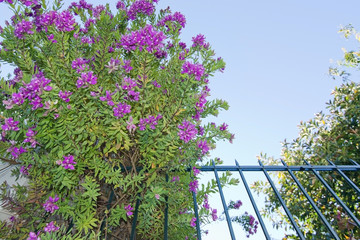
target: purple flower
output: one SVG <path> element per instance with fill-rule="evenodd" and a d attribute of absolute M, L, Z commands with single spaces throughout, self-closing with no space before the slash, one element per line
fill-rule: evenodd
<path fill-rule="evenodd" d="M 191 181 L 189 184 L 189 191 L 192 192 L 197 193 L 198 185 L 198 180 L 193 180 L 195 181 Z"/>
<path fill-rule="evenodd" d="M 178 125 L 178 127 L 180 130 L 178 133 L 179 138 L 185 142 L 186 143 L 193 139 L 196 135 L 198 132 L 195 125 L 188 121 L 183 120 L 182 125 Z"/>
<path fill-rule="evenodd" d="M 114 114 L 115 117 L 120 118 L 121 118 L 126 114 L 131 112 L 131 106 L 126 104 L 127 103 L 120 103 L 118 104 L 117 105 L 117 106 L 113 108 Z"/>
<path fill-rule="evenodd" d="M 223 123 L 220 127 L 219 129 L 222 131 L 225 131 L 227 129 L 228 125 L 225 123 Z"/>
<path fill-rule="evenodd" d="M 88 72 L 84 72 L 80 74 L 82 75 L 78 78 L 77 83 L 77 88 L 80 88 L 85 85 L 90 84 L 95 85 L 97 82 L 97 77 L 98 76 L 94 75 L 92 71 Z"/>
<path fill-rule="evenodd" d="M 31 34 L 35 33 L 31 30 L 33 27 L 33 26 L 32 22 L 24 20 L 20 21 L 22 22 L 17 23 L 15 27 L 14 34 L 16 37 L 20 39 L 25 39 L 24 34 Z"/>
<path fill-rule="evenodd" d="M 108 105 L 113 106 L 114 106 L 114 102 L 112 100 L 112 96 L 114 93 L 109 92 L 111 91 L 106 90 L 106 94 L 105 98 L 104 96 L 101 96 L 99 99 L 102 101 L 107 101 Z"/>
<path fill-rule="evenodd" d="M 123 90 L 127 90 L 128 91 L 133 89 L 133 88 L 137 86 L 136 82 L 132 79 L 131 78 L 125 77 L 122 82 L 122 86 L 121 86 Z"/>
<path fill-rule="evenodd" d="M 54 35 L 52 34 L 48 35 L 47 36 L 48 40 L 52 42 L 53 43 L 57 43 L 57 41 L 58 40 L 54 39 Z"/>
<path fill-rule="evenodd" d="M 171 181 L 172 182 L 178 182 L 180 180 L 179 176 L 174 176 Z"/>
<path fill-rule="evenodd" d="M 41 240 L 40 236 L 39 238 L 40 231 L 39 230 L 38 234 L 34 233 L 35 232 L 30 232 L 29 234 L 29 238 L 28 236 L 27 240 Z"/>
<path fill-rule="evenodd" d="M 133 122 L 133 118 L 134 117 L 130 116 L 128 121 L 125 123 L 127 123 L 127 127 L 126 128 L 130 131 L 128 132 L 133 133 L 136 129 L 137 128 L 135 124 Z"/>
<path fill-rule="evenodd" d="M 179 31 L 183 28 L 184 28 L 186 23 L 186 19 L 184 15 L 179 12 L 176 12 L 172 15 L 168 15 L 159 21 L 157 25 L 160 26 L 166 26 L 168 32 L 170 29 L 170 28 L 174 29 L 177 27 L 177 23 L 180 26 Z"/>
<path fill-rule="evenodd" d="M 198 220 L 194 217 L 193 217 L 190 222 L 190 226 L 195 227 L 196 227 L 196 220 Z"/>
<path fill-rule="evenodd" d="M 154 11 L 155 9 L 153 4 L 146 0 L 137 0 L 131 5 L 127 13 L 128 16 L 130 20 L 135 20 L 138 14 L 142 14 L 150 16 Z"/>
<path fill-rule="evenodd" d="M 208 196 L 206 193 L 204 196 L 204 202 L 203 207 L 208 210 L 210 209 L 210 206 L 208 202 Z"/>
<path fill-rule="evenodd" d="M 27 152 L 26 149 L 24 149 L 21 145 L 20 148 L 15 147 L 15 145 L 12 145 L 8 150 L 7 148 L 7 152 L 10 152 L 14 159 L 16 159 L 23 153 Z"/>
<path fill-rule="evenodd" d="M 20 2 L 21 2 L 25 5 L 27 6 L 31 6 L 33 4 L 38 4 L 38 0 L 20 0 Z"/>
<path fill-rule="evenodd" d="M 46 227 L 44 229 L 45 232 L 54 232 L 60 229 L 60 227 L 56 226 L 55 226 L 53 221 L 49 222 L 51 223 L 47 223 Z"/>
<path fill-rule="evenodd" d="M 5 131 L 18 131 L 19 129 L 17 125 L 18 125 L 19 121 L 13 121 L 15 120 L 11 117 L 6 119 L 5 118 L 5 123 L 6 124 L 2 125 L 2 129 Z"/>
<path fill-rule="evenodd" d="M 200 175 L 200 170 L 195 167 L 194 166 L 192 170 L 193 170 L 194 177 L 196 177 L 199 173 Z"/>
<path fill-rule="evenodd" d="M 7 3 L 12 4 L 13 4 L 13 1 L 11 0 L 6 0 Z M 0 0 L 0 4 L 2 2 L 4 2 L 4 0 Z"/>
<path fill-rule="evenodd" d="M 77 70 L 78 74 L 79 73 L 89 68 L 88 64 L 89 62 L 89 60 L 82 58 L 78 58 L 72 62 L 72 68 Z"/>
<path fill-rule="evenodd" d="M 48 212 L 52 213 L 56 210 L 60 208 L 55 204 L 59 199 L 59 198 L 56 194 L 54 198 L 53 198 L 50 196 L 48 200 L 43 204 L 43 208 Z"/>
<path fill-rule="evenodd" d="M 194 47 L 201 46 L 199 47 L 205 46 L 205 36 L 201 34 L 196 35 L 198 36 L 192 38 L 193 43 L 192 47 Z"/>
<path fill-rule="evenodd" d="M 161 88 L 161 85 L 158 83 L 157 82 L 155 79 L 153 82 L 152 80 L 152 84 L 157 88 Z"/>
<path fill-rule="evenodd" d="M 199 81 L 201 80 L 201 78 L 204 74 L 205 68 L 200 64 L 193 64 L 189 62 L 185 62 L 182 67 L 182 74 L 186 73 L 190 76 L 195 76 L 195 79 Z"/>
<path fill-rule="evenodd" d="M 25 166 L 21 166 L 20 170 L 20 174 L 21 173 L 25 175 L 29 175 L 28 169 L 29 170 L 30 170 L 32 166 L 30 163 L 27 167 Z"/>
<path fill-rule="evenodd" d="M 74 26 L 76 25 L 75 20 L 73 16 L 69 11 L 66 10 L 58 14 L 56 19 L 55 22 L 56 25 L 58 30 L 62 32 L 68 32 L 74 30 Z"/>
<path fill-rule="evenodd" d="M 186 47 L 186 43 L 182 42 L 179 42 L 179 46 L 183 49 L 187 48 Z"/>
<path fill-rule="evenodd" d="M 23 141 L 24 143 L 28 142 L 31 143 L 31 147 L 35 148 L 38 143 L 35 139 L 36 138 L 34 138 L 37 133 L 38 132 L 35 132 L 32 130 L 34 127 L 30 128 L 29 128 L 27 133 L 26 134 L 27 138 Z"/>
<path fill-rule="evenodd" d="M 234 202 L 234 206 L 233 204 L 234 209 L 239 209 L 242 205 L 243 204 L 239 199 L 235 204 Z"/>
<path fill-rule="evenodd" d="M 209 146 L 207 145 L 207 141 L 205 140 L 203 141 L 201 140 L 197 142 L 198 149 L 199 147 L 202 151 L 202 154 L 204 154 L 208 152 L 209 150 Z"/>
<path fill-rule="evenodd" d="M 133 209 L 130 204 L 129 205 L 124 207 L 124 209 L 128 212 L 126 213 L 128 217 L 129 216 L 133 215 L 132 209 L 133 211 Z"/>
<path fill-rule="evenodd" d="M 212 217 L 213 221 L 216 221 L 218 218 L 217 213 L 217 209 L 212 209 Z"/>
<path fill-rule="evenodd" d="M 149 124 L 150 129 L 155 129 L 155 127 L 158 123 L 157 121 L 163 117 L 159 114 L 155 117 L 156 116 L 150 116 L 149 114 L 148 118 L 141 118 L 139 122 L 139 129 L 140 131 L 144 131 Z"/>
<path fill-rule="evenodd" d="M 75 168 L 74 166 L 77 162 L 74 161 L 74 157 L 73 155 L 69 155 L 67 156 L 63 156 L 64 160 L 63 161 L 59 160 L 55 162 L 59 165 L 60 165 L 66 169 L 74 170 Z"/>
<path fill-rule="evenodd" d="M 160 199 L 160 195 L 159 194 L 155 194 L 155 197 L 158 201 Z"/>
<path fill-rule="evenodd" d="M 73 95 L 72 94 L 72 92 L 67 91 L 61 92 L 63 91 L 59 91 L 59 97 L 66 102 L 69 102 L 70 101 L 69 96 Z"/>
<path fill-rule="evenodd" d="M 126 71 L 124 72 L 128 73 L 134 68 L 129 64 L 131 64 L 131 60 L 123 60 L 124 65 L 121 67 Z"/>
<path fill-rule="evenodd" d="M 137 31 L 132 32 L 131 34 L 122 36 L 121 40 L 121 44 L 125 50 L 129 51 L 133 51 L 137 49 L 138 47 L 141 52 L 144 49 L 151 53 L 158 50 L 164 46 L 163 40 L 167 38 L 166 37 L 162 32 L 158 32 L 150 25 L 146 25 L 145 27 Z"/>
<path fill-rule="evenodd" d="M 121 0 L 117 2 L 116 7 L 117 9 L 122 10 L 126 10 L 126 7 L 122 0 Z"/>
<path fill-rule="evenodd" d="M 107 63 L 109 64 L 104 66 L 110 69 L 109 70 L 108 72 L 109 74 L 117 70 L 118 70 L 119 64 L 120 66 L 120 60 L 116 58 L 116 59 L 111 58 L 109 62 Z"/>

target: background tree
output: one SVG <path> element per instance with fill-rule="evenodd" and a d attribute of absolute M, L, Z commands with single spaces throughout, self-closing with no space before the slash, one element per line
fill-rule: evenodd
<path fill-rule="evenodd" d="M 328 102 L 327 113 L 321 112 L 308 122 L 301 122 L 299 126 L 299 137 L 291 142 L 284 141 L 281 155 L 281 159 L 289 165 L 303 165 L 305 160 L 314 165 L 329 165 L 328 159 L 336 164 L 352 165 L 354 161 L 360 165 L 360 87 L 359 83 L 349 80 L 351 75 L 348 70 L 359 69 L 360 58 L 360 52 L 356 51 L 345 52 L 344 59 L 337 68 L 330 68 L 330 72 L 333 77 L 339 76 L 343 78 L 343 83 L 332 92 L 333 99 Z M 360 230 L 316 177 L 313 173 L 303 172 L 295 172 L 296 176 L 328 220 L 336 230 L 341 239 L 360 239 Z M 291 179 L 290 175 L 284 172 L 277 173 L 279 179 L 280 191 L 284 200 L 308 239 L 331 239 L 327 229 L 300 190 Z M 360 197 L 337 172 L 321 172 L 322 176 L 358 218 L 360 218 Z M 255 183 L 253 187 L 257 193 L 266 193 L 266 203 L 264 211 L 264 215 L 272 219 L 273 225 L 277 228 L 281 226 L 292 227 L 285 214 L 281 214 L 281 205 L 277 200 L 269 184 L 260 181 Z M 360 43 L 359 35 L 350 25 L 340 30 L 346 37 L 355 36 Z M 347 176 L 359 186 L 360 180 L 358 172 L 346 172 Z M 280 160 L 261 155 L 260 159 L 269 164 L 281 164 Z M 297 239 L 294 235 L 287 237 Z M 280 213 L 280 217 L 277 217 L 276 213 Z"/>

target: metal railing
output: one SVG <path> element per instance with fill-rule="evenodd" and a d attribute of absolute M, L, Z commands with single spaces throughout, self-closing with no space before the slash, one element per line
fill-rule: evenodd
<path fill-rule="evenodd" d="M 293 172 L 305 171 L 313 173 L 316 177 L 335 199 L 353 221 L 356 227 L 360 228 L 360 222 L 349 208 L 340 198 L 319 173 L 319 172 L 326 171 L 337 172 L 351 187 L 355 191 L 357 195 L 360 195 L 360 189 L 350 178 L 346 176 L 344 172 L 352 171 L 356 172 L 360 171 L 360 165 L 353 161 L 352 160 L 353 165 L 336 165 L 332 162 L 328 160 L 330 165 L 312 165 L 305 161 L 305 165 L 295 166 L 288 166 L 283 160 L 281 165 L 263 165 L 259 159 L 259 166 L 240 166 L 238 162 L 235 160 L 235 166 L 216 166 L 214 161 L 211 166 L 204 166 L 198 169 L 204 172 L 213 172 L 216 180 L 221 200 L 224 210 L 225 218 L 227 222 L 229 232 L 232 240 L 236 239 L 233 228 L 227 205 L 218 174 L 218 172 L 230 171 L 231 172 L 238 172 L 246 190 L 266 239 L 271 239 L 269 234 L 249 186 L 245 177 L 244 172 L 263 172 L 266 178 L 289 219 L 295 231 L 300 239 L 305 239 L 303 234 L 290 211 L 286 205 L 284 200 L 281 196 L 268 172 L 279 171 L 288 172 L 293 180 L 309 202 L 329 232 L 332 238 L 340 240 L 339 236 L 328 221 Z M 164 239 L 168 240 L 168 217 L 167 206 L 165 207 L 164 230 Z M 139 203 L 137 201 L 135 212 L 133 226 L 133 231 L 130 239 L 135 239 L 135 232 L 137 215 L 137 211 Z M 197 199 L 196 198 L 196 194 L 193 192 L 194 211 L 196 219 L 199 219 Z M 201 240 L 201 230 L 199 221 L 196 221 L 197 239 Z"/>

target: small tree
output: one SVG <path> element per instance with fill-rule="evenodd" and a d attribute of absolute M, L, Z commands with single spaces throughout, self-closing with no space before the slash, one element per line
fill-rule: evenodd
<path fill-rule="evenodd" d="M 208 206 L 208 195 L 217 190 L 214 182 L 198 188 L 198 165 L 210 163 L 207 157 L 217 140 L 232 140 L 234 136 L 228 131 L 225 123 L 219 126 L 201 123 L 205 117 L 218 114 L 219 110 L 228 108 L 227 102 L 220 100 L 206 100 L 210 94 L 209 79 L 215 72 L 224 70 L 225 64 L 221 58 L 215 58 L 214 52 L 201 34 L 193 37 L 191 47 L 180 41 L 180 34 L 186 23 L 185 17 L 179 12 L 172 13 L 168 8 L 155 13 L 155 3 L 159 0 L 127 0 L 116 2 L 117 13 L 113 14 L 108 5 L 93 6 L 82 0 L 64 9 L 60 0 L 56 0 L 52 6 L 47 6 L 45 1 L 31 0 L 0 0 L 7 3 L 14 15 L 1 31 L 2 38 L 0 60 L 15 67 L 14 77 L 1 81 L 2 98 L 1 115 L 2 138 L 0 152 L 2 161 L 19 166 L 14 174 L 28 179 L 26 186 L 11 186 L 3 183 L 1 197 L 5 208 L 15 214 L 9 221 L 0 222 L 0 237 L 4 239 L 106 239 L 129 239 L 136 203 L 140 203 L 138 211 L 137 239 L 161 239 L 163 234 L 164 211 L 167 203 L 169 212 L 169 239 L 194 238 L 196 221 L 205 222 L 210 218 L 216 219 L 216 211 Z M 198 201 L 202 206 L 199 219 L 194 218 L 192 207 L 192 193 L 196 193 Z M 238 181 L 226 173 L 221 178 L 221 184 L 234 184 Z"/>
<path fill-rule="evenodd" d="M 314 165 L 329 164 L 328 160 L 338 165 L 352 165 L 351 160 L 360 163 L 359 147 L 360 141 L 360 84 L 349 80 L 350 73 L 342 68 L 351 66 L 358 69 L 360 63 L 359 52 L 352 51 L 345 53 L 344 59 L 338 68 L 331 68 L 330 73 L 334 76 L 340 76 L 344 78 L 344 83 L 332 92 L 333 98 L 328 104 L 329 113 L 318 113 L 315 118 L 307 122 L 301 122 L 299 137 L 291 142 L 284 142 L 281 157 L 288 165 L 303 165 L 305 160 Z M 321 183 L 312 173 L 298 172 L 296 176 L 309 194 L 314 200 L 324 215 L 336 230 L 341 239 L 359 239 L 360 231 L 352 220 Z M 289 208 L 308 239 L 331 239 L 327 229 L 310 204 L 288 174 L 279 173 L 280 191 Z M 360 214 L 359 209 L 360 197 L 338 173 L 334 171 L 321 173 L 323 177 L 336 193 L 346 204 L 359 220 Z M 257 192 L 264 192 L 267 196 L 264 214 L 272 218 L 275 226 L 289 226 L 289 222 L 286 216 L 282 215 L 277 219 L 274 215 L 281 207 L 269 185 L 263 182 L 258 182 L 253 186 Z M 360 183 L 359 172 L 346 172 L 347 175 L 358 187 Z M 360 40 L 352 27 L 348 26 L 341 31 L 348 37 L 353 34 Z M 262 158 L 270 164 L 282 164 L 278 161 L 263 154 Z M 287 236 L 292 239 L 296 236 Z"/>

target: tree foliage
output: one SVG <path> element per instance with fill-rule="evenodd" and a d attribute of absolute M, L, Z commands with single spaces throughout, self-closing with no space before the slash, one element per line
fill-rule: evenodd
<path fill-rule="evenodd" d="M 208 195 L 217 191 L 213 181 L 206 185 L 198 186 L 198 166 L 210 163 L 209 151 L 215 148 L 216 141 L 234 139 L 225 123 L 219 126 L 201 121 L 208 116 L 216 116 L 220 110 L 228 109 L 228 104 L 222 100 L 206 100 L 210 94 L 209 81 L 213 74 L 224 69 L 225 63 L 221 58 L 217 58 L 203 35 L 199 34 L 192 39 L 192 45 L 187 47 L 180 37 L 181 31 L 187 21 L 181 13 L 173 13 L 168 9 L 155 12 L 155 0 L 119 1 L 114 15 L 109 5 L 93 6 L 82 0 L 65 9 L 59 0 L 49 7 L 45 1 L 18 1 L 6 0 L 14 15 L 0 32 L 2 38 L 0 60 L 15 67 L 14 76 L 1 80 L 1 120 L 2 134 L 0 152 L 3 162 L 18 165 L 14 176 L 27 178 L 27 186 L 10 186 L 5 182 L 1 188 L 2 206 L 14 214 L 9 221 L 0 222 L 0 238 L 7 239 L 113 239 L 128 239 L 136 207 L 138 201 L 137 239 L 160 239 L 163 235 L 164 212 L 167 204 L 169 211 L 169 239 L 195 238 L 194 222 L 204 223 L 214 218 L 215 211 L 205 204 Z M 197 193 L 198 203 L 202 205 L 199 219 L 194 218 L 192 193 Z M 222 185 L 238 183 L 227 172 L 220 179 Z"/>

